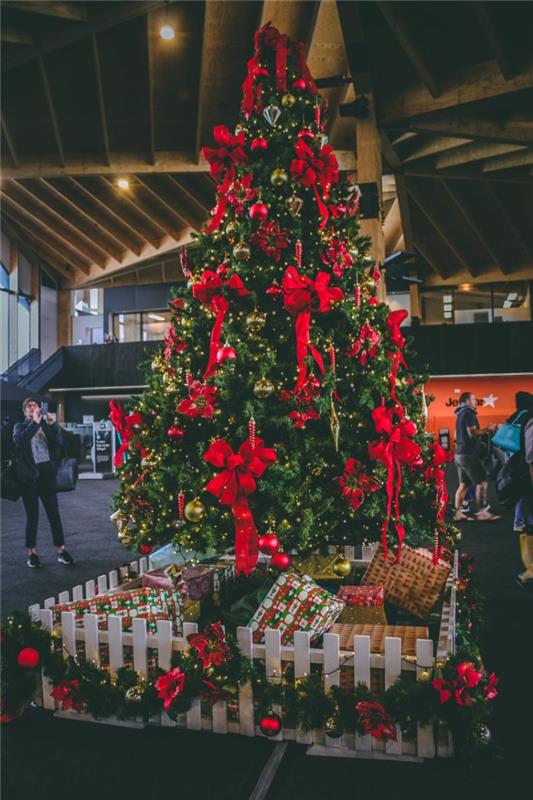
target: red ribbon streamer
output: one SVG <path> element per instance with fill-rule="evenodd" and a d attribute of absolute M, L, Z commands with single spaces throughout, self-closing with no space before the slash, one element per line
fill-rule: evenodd
<path fill-rule="evenodd" d="M 244 149 L 246 142 L 245 136 L 242 131 L 236 135 L 231 134 L 228 128 L 224 125 L 217 125 L 213 130 L 213 137 L 220 146 L 215 148 L 207 147 L 202 148 L 202 155 L 207 160 L 210 165 L 210 174 L 217 182 L 223 179 L 233 180 L 236 174 L 235 165 L 247 162 L 247 155 Z"/>
<path fill-rule="evenodd" d="M 292 160 L 290 169 L 292 177 L 304 187 L 313 189 L 321 218 L 320 229 L 325 229 L 329 216 L 328 209 L 318 191 L 317 184 L 321 187 L 323 194 L 328 195 L 330 184 L 338 182 L 338 163 L 332 147 L 327 144 L 322 147 L 317 156 L 306 142 L 301 139 L 295 145 L 296 158 Z"/>
<path fill-rule="evenodd" d="M 436 510 L 436 520 L 438 529 L 444 530 L 445 526 L 445 516 L 448 499 L 448 492 L 445 479 L 445 473 L 441 466 L 450 460 L 450 456 L 439 443 L 432 443 L 431 447 L 432 451 L 432 463 L 427 466 L 424 475 L 426 481 L 433 481 L 435 485 L 435 497 L 434 501 Z M 442 555 L 442 546 L 438 542 L 438 531 L 436 537 L 436 547 L 434 548 L 433 559 L 435 566 L 439 559 Z"/>
<path fill-rule="evenodd" d="M 216 371 L 217 365 L 217 353 L 220 347 L 221 332 L 225 317 L 229 309 L 229 301 L 222 293 L 223 287 L 236 292 L 238 296 L 248 295 L 249 291 L 245 287 L 240 277 L 234 274 L 224 281 L 217 273 L 210 270 L 204 270 L 200 282 L 193 285 L 192 290 L 193 296 L 210 309 L 217 313 L 210 337 L 210 347 L 208 363 L 204 375 L 204 381 Z"/>
<path fill-rule="evenodd" d="M 405 419 L 402 408 L 394 408 L 388 409 L 383 404 L 373 410 L 372 415 L 376 431 L 382 438 L 368 444 L 368 450 L 370 459 L 381 461 L 387 468 L 386 490 L 387 498 L 386 516 L 382 526 L 382 543 L 385 559 L 388 555 L 388 546 L 387 537 L 390 520 L 394 518 L 398 541 L 398 548 L 397 559 L 399 560 L 405 535 L 404 526 L 399 522 L 400 512 L 399 498 L 402 484 L 402 464 L 413 465 L 420 456 L 422 448 L 411 440 L 416 432 L 416 425 L 411 421 Z M 396 414 L 398 421 L 393 420 Z"/>
<path fill-rule="evenodd" d="M 287 311 L 296 316 L 295 328 L 296 338 L 296 352 L 298 368 L 298 377 L 295 392 L 306 382 L 307 372 L 305 360 L 309 349 L 321 373 L 325 373 L 324 363 L 321 355 L 315 347 L 309 341 L 310 333 L 311 311 L 330 312 L 332 303 L 344 299 L 344 294 L 340 288 L 328 286 L 332 275 L 320 271 L 314 281 L 306 276 L 299 274 L 296 268 L 291 266 L 287 268 L 282 283 L 282 290 L 284 298 L 284 306 Z"/>
<path fill-rule="evenodd" d="M 231 506 L 235 527 L 235 543 L 236 571 L 247 575 L 256 565 L 258 557 L 258 537 L 253 517 L 248 502 L 248 496 L 256 490 L 256 479 L 261 477 L 269 464 L 278 460 L 274 449 L 263 447 L 263 440 L 257 437 L 253 449 L 249 438 L 246 438 L 236 454 L 225 440 L 219 439 L 211 444 L 203 457 L 205 461 L 222 471 L 207 484 L 206 490 L 218 497 L 220 503 Z"/>
<path fill-rule="evenodd" d="M 121 465 L 123 461 L 125 453 L 128 451 L 131 439 L 135 428 L 142 426 L 142 418 L 141 414 L 137 412 L 126 415 L 120 403 L 113 400 L 109 402 L 110 411 L 109 418 L 115 428 L 122 438 L 122 442 L 114 458 L 114 465 L 117 467 Z M 135 447 L 141 450 L 141 456 L 144 457 L 147 452 L 138 442 Z"/>

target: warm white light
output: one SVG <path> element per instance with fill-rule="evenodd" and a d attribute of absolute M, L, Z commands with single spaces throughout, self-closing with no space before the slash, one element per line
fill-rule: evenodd
<path fill-rule="evenodd" d="M 512 306 L 512 301 L 508 300 L 507 300 L 503 302 L 503 308 L 511 308 Z"/>
<path fill-rule="evenodd" d="M 452 311 L 453 310 L 453 306 L 450 302 L 449 304 L 444 304 L 443 306 L 443 310 L 446 312 Z"/>
<path fill-rule="evenodd" d="M 515 292 L 510 292 L 509 294 L 508 292 L 507 300 L 512 301 L 516 301 L 518 297 L 518 294 Z"/>
<path fill-rule="evenodd" d="M 171 40 L 175 38 L 175 32 L 172 26 L 168 24 L 163 24 L 160 29 L 160 35 L 162 39 L 167 40 Z"/>
<path fill-rule="evenodd" d="M 444 295 L 443 298 L 443 303 L 451 303 L 453 302 L 453 298 L 452 295 Z"/>
<path fill-rule="evenodd" d="M 129 187 L 129 180 L 125 178 L 119 178 L 117 181 L 117 186 L 121 189 L 126 191 Z"/>
<path fill-rule="evenodd" d="M 157 314 L 151 313 L 149 313 L 148 316 L 151 319 L 158 321 L 165 321 L 165 317 Z"/>

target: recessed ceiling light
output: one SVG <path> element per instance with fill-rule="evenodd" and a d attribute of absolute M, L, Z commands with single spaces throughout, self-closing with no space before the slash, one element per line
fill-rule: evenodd
<path fill-rule="evenodd" d="M 508 308 L 512 308 L 512 301 L 508 299 L 503 302 L 503 308 L 508 309 Z"/>
<path fill-rule="evenodd" d="M 165 40 L 171 40 L 175 38 L 175 32 L 173 27 L 170 24 L 166 23 L 160 27 L 160 37 Z"/>
<path fill-rule="evenodd" d="M 442 299 L 443 301 L 443 303 L 451 303 L 453 302 L 453 298 L 452 295 L 444 295 Z"/>
<path fill-rule="evenodd" d="M 117 186 L 121 189 L 126 191 L 129 187 L 129 180 L 126 178 L 119 178 L 117 181 Z"/>
<path fill-rule="evenodd" d="M 148 316 L 150 319 L 158 321 L 165 321 L 165 317 L 157 314 L 151 313 L 149 313 Z"/>
<path fill-rule="evenodd" d="M 517 300 L 518 296 L 519 295 L 515 292 L 509 292 L 507 296 L 507 300 L 512 301 L 513 301 Z"/>

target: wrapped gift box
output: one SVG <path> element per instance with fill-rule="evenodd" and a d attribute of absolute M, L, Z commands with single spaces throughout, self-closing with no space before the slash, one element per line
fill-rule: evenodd
<path fill-rule="evenodd" d="M 183 605 L 183 618 L 184 622 L 198 622 L 200 615 L 201 609 L 201 605 L 200 601 L 194 600 L 185 599 Z"/>
<path fill-rule="evenodd" d="M 422 619 L 426 619 L 439 598 L 451 569 L 451 564 L 440 559 L 436 566 L 433 562 L 432 553 L 426 550 L 416 550 L 404 545 L 399 560 L 392 554 L 385 558 L 382 548 L 378 548 L 362 579 L 362 585 L 383 585 L 386 600 Z"/>
<path fill-rule="evenodd" d="M 296 558 L 292 560 L 292 566 L 295 571 L 306 575 L 316 580 L 331 581 L 333 580 L 338 581 L 343 579 L 333 571 L 333 565 L 338 558 L 338 554 L 333 554 L 323 555 L 319 553 L 313 553 L 303 558 Z"/>
<path fill-rule="evenodd" d="M 321 588 L 307 575 L 300 576 L 296 572 L 290 571 L 280 575 L 258 608 L 249 624 L 252 629 L 254 642 L 259 643 L 263 641 L 265 629 L 270 628 L 281 630 L 281 640 L 283 644 L 293 643 L 294 630 L 311 631 L 313 640 L 327 632 L 344 608 L 344 603 L 329 592 Z"/>
<path fill-rule="evenodd" d="M 181 599 L 178 593 L 164 588 L 142 587 L 128 591 L 121 591 L 110 594 L 98 595 L 90 599 L 52 606 L 54 625 L 59 625 L 61 621 L 61 615 L 63 611 L 74 612 L 76 617 L 76 624 L 81 625 L 86 614 L 96 614 L 98 618 L 98 625 L 100 629 L 107 629 L 107 618 L 111 615 L 121 616 L 123 623 L 123 630 L 130 632 L 133 618 L 144 618 L 147 622 L 148 630 L 153 634 L 157 629 L 157 619 L 168 619 L 172 621 L 175 633 L 181 633 L 183 622 L 181 603 Z"/>
<path fill-rule="evenodd" d="M 184 566 L 182 573 L 182 593 L 191 600 L 200 600 L 212 591 L 213 582 L 214 568 L 210 565 L 199 564 L 194 566 Z"/>
<path fill-rule="evenodd" d="M 142 587 L 163 588 L 173 592 L 174 589 L 174 585 L 171 578 L 168 575 L 165 569 L 157 569 L 142 574 Z"/>
<path fill-rule="evenodd" d="M 353 640 L 355 635 L 364 635 L 370 637 L 370 653 L 384 654 L 384 637 L 396 637 L 401 639 L 401 651 L 403 657 L 416 657 L 416 639 L 429 639 L 429 632 L 427 626 L 413 626 L 366 624 L 349 624 L 335 623 L 328 632 L 339 634 L 340 648 L 344 650 L 353 651 Z"/>
<path fill-rule="evenodd" d="M 383 586 L 361 586 L 345 585 L 340 587 L 336 596 L 346 604 L 339 618 L 339 623 L 358 624 L 387 624 L 384 606 L 384 591 Z"/>

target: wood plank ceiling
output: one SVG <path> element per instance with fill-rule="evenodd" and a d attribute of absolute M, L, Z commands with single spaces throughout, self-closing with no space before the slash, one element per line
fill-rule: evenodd
<path fill-rule="evenodd" d="M 236 124 L 241 84 L 256 27 L 269 19 L 287 34 L 305 41 L 311 70 L 317 79 L 349 73 L 352 82 L 323 90 L 330 112 L 329 136 L 343 167 L 357 172 L 353 116 L 345 115 L 354 100 L 371 91 L 375 97 L 385 170 L 382 214 L 388 255 L 401 249 L 416 253 L 418 270 L 426 282 L 437 284 L 533 277 L 533 60 L 528 36 L 533 27 L 533 4 L 518 2 L 359 2 L 340 0 L 145 2 L 2 2 L 2 215 L 4 228 L 59 272 L 66 287 L 120 279 L 154 264 L 190 239 L 191 232 L 200 228 L 214 200 L 214 187 L 199 153 L 210 141 L 213 124 Z M 158 33 L 165 21 L 173 26 L 176 38 L 165 42 Z M 117 187 L 118 178 L 128 179 L 128 189 Z"/>

